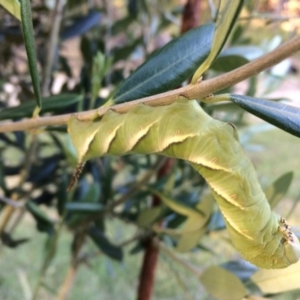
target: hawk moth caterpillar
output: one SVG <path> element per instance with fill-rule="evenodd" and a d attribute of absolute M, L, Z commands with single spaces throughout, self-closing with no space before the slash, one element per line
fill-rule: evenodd
<path fill-rule="evenodd" d="M 300 257 L 300 243 L 285 221 L 272 211 L 257 179 L 253 165 L 246 155 L 240 143 L 234 126 L 214 119 L 204 112 L 196 100 L 188 100 L 180 98 L 171 105 L 156 107 L 152 107 L 142 104 L 137 105 L 125 114 L 120 114 L 110 110 L 99 120 L 84 122 L 78 120 L 75 115 L 70 118 L 68 124 L 68 130 L 78 155 L 81 164 L 92 158 L 106 155 L 147 154 L 158 154 L 188 161 L 206 180 L 217 202 L 224 217 L 227 229 L 235 247 L 246 260 L 261 268 L 283 268 L 297 262 Z"/>

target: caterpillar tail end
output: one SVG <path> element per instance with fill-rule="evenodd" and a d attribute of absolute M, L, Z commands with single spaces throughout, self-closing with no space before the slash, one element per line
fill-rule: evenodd
<path fill-rule="evenodd" d="M 85 162 L 80 162 L 82 163 L 78 163 L 74 172 L 71 179 L 69 184 L 67 188 L 67 192 L 69 192 L 76 184 L 81 174 L 85 164 Z"/>

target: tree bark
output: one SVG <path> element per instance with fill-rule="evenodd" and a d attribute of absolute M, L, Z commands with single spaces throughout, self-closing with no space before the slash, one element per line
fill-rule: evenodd
<path fill-rule="evenodd" d="M 139 285 L 137 293 L 137 300 L 150 300 L 152 296 L 154 286 L 155 276 L 155 272 L 157 264 L 159 254 L 159 250 L 153 236 L 148 236 L 144 243 L 145 249 L 139 280 Z M 160 169 L 157 174 L 157 179 L 158 179 L 170 173 L 172 167 L 174 163 L 174 160 L 169 158 Z M 159 198 L 154 194 L 152 201 L 152 207 L 159 206 L 161 202 Z"/>
<path fill-rule="evenodd" d="M 201 0 L 188 0 L 184 8 L 182 20 L 181 30 L 181 34 L 185 33 L 185 32 L 198 26 L 199 24 L 201 13 Z"/>

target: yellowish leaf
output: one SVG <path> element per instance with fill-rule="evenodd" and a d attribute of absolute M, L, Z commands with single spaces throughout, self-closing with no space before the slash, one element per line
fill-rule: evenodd
<path fill-rule="evenodd" d="M 21 20 L 21 16 L 20 5 L 19 1 L 15 0 L 0 0 L 0 3 L 5 9 L 19 20 Z"/>
<path fill-rule="evenodd" d="M 220 267 L 216 266 L 212 266 L 205 270 L 201 276 L 200 275 L 200 280 L 207 292 L 217 299 L 224 300 L 240 300 L 246 296 L 247 292 L 243 284 L 240 279 L 230 272 Z"/>
<path fill-rule="evenodd" d="M 284 292 L 300 288 L 300 262 L 292 265 L 284 269 L 272 270 L 264 270 L 262 269 L 253 274 L 251 278 L 253 282 L 257 285 L 264 294 L 272 294 Z"/>

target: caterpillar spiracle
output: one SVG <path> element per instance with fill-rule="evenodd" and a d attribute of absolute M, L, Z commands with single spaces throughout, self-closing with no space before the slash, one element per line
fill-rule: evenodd
<path fill-rule="evenodd" d="M 79 121 L 75 115 L 69 119 L 68 130 L 74 145 L 77 151 L 80 163 L 95 157 L 107 155 L 124 155 L 132 153 L 141 154 L 158 154 L 188 161 L 206 180 L 217 202 L 224 217 L 227 229 L 235 247 L 246 260 L 261 268 L 283 268 L 297 262 L 300 257 L 300 242 L 284 220 L 271 211 L 269 204 L 258 182 L 254 168 L 240 144 L 234 126 L 214 119 L 204 112 L 196 100 L 187 100 L 182 98 L 170 105 L 158 107 L 152 107 L 142 104 L 137 105 L 125 114 L 119 114 L 110 109 L 100 120 L 84 122 Z"/>

